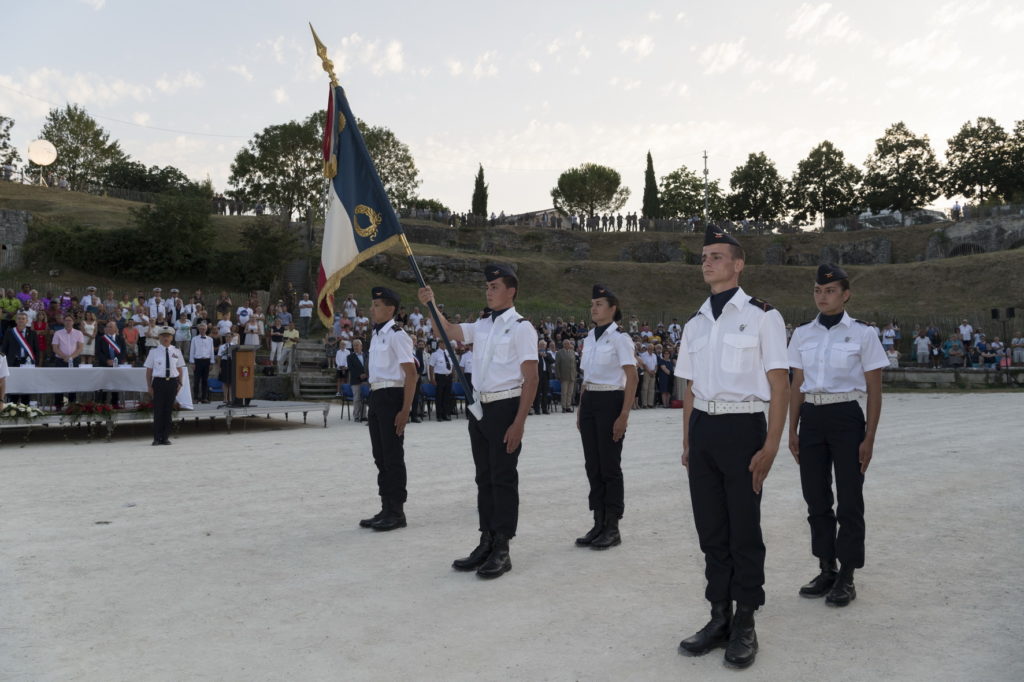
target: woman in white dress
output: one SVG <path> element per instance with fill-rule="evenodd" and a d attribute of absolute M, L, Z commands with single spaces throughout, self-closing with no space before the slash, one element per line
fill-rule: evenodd
<path fill-rule="evenodd" d="M 85 364 L 92 364 L 95 354 L 95 342 L 97 330 L 96 315 L 91 311 L 87 311 L 81 324 L 81 331 L 84 337 L 83 349 L 81 353 L 81 362 Z"/>

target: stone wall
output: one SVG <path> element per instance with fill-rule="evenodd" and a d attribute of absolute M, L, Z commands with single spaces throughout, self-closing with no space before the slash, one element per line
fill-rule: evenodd
<path fill-rule="evenodd" d="M 931 259 L 998 251 L 1024 246 L 1024 216 L 1002 216 L 983 219 L 974 219 L 966 220 L 935 230 L 928 242 L 925 258 Z"/>
<path fill-rule="evenodd" d="M 28 229 L 31 218 L 31 214 L 27 211 L 0 209 L 0 270 L 19 269 L 24 265 L 22 252 L 24 243 L 27 237 Z"/>
<path fill-rule="evenodd" d="M 892 245 L 890 239 L 879 236 L 847 243 L 839 243 L 822 246 L 817 254 L 804 252 L 793 252 L 787 244 L 776 240 L 763 251 L 764 265 L 788 265 L 811 266 L 829 262 L 844 265 L 875 265 L 892 263 Z"/>

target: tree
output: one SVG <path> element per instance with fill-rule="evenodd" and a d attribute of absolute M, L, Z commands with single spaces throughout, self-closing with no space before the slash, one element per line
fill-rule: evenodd
<path fill-rule="evenodd" d="M 300 258 L 304 254 L 299 232 L 291 226 L 271 219 L 261 218 L 241 229 L 239 240 L 243 250 L 230 253 L 227 258 L 227 274 L 234 283 L 248 290 L 257 289 L 270 289 L 273 281 L 283 272 L 286 265 Z M 267 248 L 267 244 L 272 244 L 274 248 Z"/>
<path fill-rule="evenodd" d="M 1019 202 L 1024 201 L 1024 119 L 1015 123 L 1014 131 L 1008 142 L 1008 163 L 1009 173 L 1005 191 L 1005 195 L 1010 201 Z"/>
<path fill-rule="evenodd" d="M 980 117 L 974 122 L 967 121 L 948 142 L 946 153 L 947 163 L 943 189 L 947 197 L 961 195 L 969 199 L 977 197 L 980 202 L 1000 193 L 1009 199 L 1010 152 L 1009 137 L 1004 129 L 989 117 Z"/>
<path fill-rule="evenodd" d="M 876 140 L 875 150 L 866 160 L 862 191 L 865 203 L 873 210 L 887 209 L 905 211 L 925 206 L 939 196 L 940 190 L 941 169 L 926 135 L 919 137 L 913 134 L 903 122 L 898 122 L 887 129 L 882 137 Z"/>
<path fill-rule="evenodd" d="M 471 215 L 486 217 L 487 215 L 488 194 L 489 186 L 485 184 L 484 175 L 484 171 L 481 163 L 475 179 L 471 205 Z"/>
<path fill-rule="evenodd" d="M 684 165 L 662 178 L 660 192 L 660 213 L 662 218 L 686 219 L 697 216 L 704 217 L 704 180 Z M 726 217 L 726 203 L 718 180 L 708 182 L 708 221 Z"/>
<path fill-rule="evenodd" d="M 780 175 L 774 163 L 762 152 L 750 154 L 745 164 L 738 167 L 731 173 L 730 186 L 732 192 L 728 198 L 730 217 L 737 220 L 746 218 L 761 222 L 774 222 L 785 212 L 785 181 Z"/>
<path fill-rule="evenodd" d="M 91 183 L 99 183 L 107 167 L 126 158 L 117 141 L 110 141 L 110 135 L 82 108 L 71 103 L 62 109 L 50 109 L 39 136 L 52 143 L 57 151 L 56 161 L 47 168 L 47 172 L 52 172 L 67 179 L 72 189 L 82 189 Z"/>
<path fill-rule="evenodd" d="M 10 141 L 10 131 L 14 124 L 14 119 L 0 115 L 0 165 L 13 165 L 20 162 L 21 158 L 16 147 L 13 146 Z"/>
<path fill-rule="evenodd" d="M 566 170 L 559 177 L 556 187 L 550 190 L 554 208 L 564 215 L 582 214 L 589 217 L 620 210 L 630 196 L 630 189 L 621 186 L 621 175 L 612 168 L 592 163 L 585 163 L 578 167 Z"/>
<path fill-rule="evenodd" d="M 200 192 L 199 184 L 193 182 L 180 170 L 170 165 L 163 167 L 154 165 L 148 168 L 141 163 L 126 157 L 107 166 L 101 178 L 102 183 L 107 186 L 128 189 L 143 192 L 161 193 L 168 192 Z"/>
<path fill-rule="evenodd" d="M 375 165 L 388 197 L 395 208 L 406 206 L 416 197 L 416 191 L 420 183 L 419 173 L 409 147 L 404 143 L 389 129 L 383 126 L 372 126 L 357 118 L 357 123 L 366 143 L 367 149 Z"/>
<path fill-rule="evenodd" d="M 642 208 L 642 215 L 647 218 L 654 219 L 660 218 L 661 214 L 658 189 L 653 166 L 652 153 L 648 151 L 646 160 L 645 179 Z"/>
<path fill-rule="evenodd" d="M 132 274 L 152 278 L 188 273 L 204 274 L 209 266 L 214 233 L 212 224 L 208 199 L 199 194 L 161 194 L 156 197 L 155 204 L 132 210 L 133 220 L 137 229 L 133 236 L 134 242 L 130 252 L 133 256 L 131 267 Z"/>
<path fill-rule="evenodd" d="M 827 219 L 851 214 L 856 206 L 858 185 L 861 180 L 861 173 L 854 165 L 846 163 L 844 153 L 827 140 L 811 150 L 806 158 L 800 161 L 790 183 L 787 201 L 797 220 L 803 221 L 814 215 L 822 215 Z"/>

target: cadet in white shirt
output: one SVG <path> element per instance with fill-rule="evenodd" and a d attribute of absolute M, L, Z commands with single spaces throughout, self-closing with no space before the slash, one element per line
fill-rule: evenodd
<path fill-rule="evenodd" d="M 197 328 L 198 335 L 191 341 L 189 351 L 189 362 L 194 365 L 194 391 L 196 400 L 203 403 L 210 403 L 209 378 L 210 370 L 214 357 L 214 346 L 213 339 L 207 335 L 208 326 L 204 323 L 200 323 Z"/>
<path fill-rule="evenodd" d="M 575 544 L 603 550 L 622 543 L 618 525 L 624 510 L 624 490 L 621 462 L 622 447 L 638 379 L 633 343 L 629 335 L 616 324 L 622 317 L 618 298 L 606 286 L 595 284 L 592 291 L 591 316 L 596 327 L 590 330 L 583 345 L 581 364 L 583 379 L 577 422 L 583 445 L 586 473 L 589 483 L 588 506 L 593 513 L 594 525 L 585 535 L 576 539 Z M 572 390 L 566 385 L 562 390 Z"/>
<path fill-rule="evenodd" d="M 519 285 L 518 279 L 509 266 L 491 264 L 484 267 L 487 306 L 493 312 L 473 323 L 452 324 L 439 314 L 444 329 L 452 341 L 473 343 L 476 351 L 474 362 L 472 415 L 469 419 L 469 431 L 476 473 L 478 513 L 481 536 L 479 543 L 468 556 L 453 561 L 453 569 L 464 571 L 476 570 L 478 577 L 495 578 L 510 570 L 509 541 L 516 534 L 519 502 L 517 465 L 527 415 L 534 400 L 539 380 L 536 330 L 513 308 Z M 419 301 L 425 305 L 435 302 L 432 290 L 426 287 L 419 290 Z"/>
<path fill-rule="evenodd" d="M 183 374 L 185 370 L 185 362 L 180 350 L 172 345 L 175 329 L 165 326 L 157 329 L 159 344 L 147 356 L 145 362 L 148 391 L 153 401 L 153 430 L 154 436 L 153 445 L 171 445 L 169 438 L 172 424 L 172 410 L 183 381 Z"/>
<path fill-rule="evenodd" d="M 437 421 L 450 421 L 453 407 L 452 390 L 452 362 L 444 348 L 440 346 L 430 354 L 428 362 L 428 379 L 436 388 L 435 401 L 436 417 Z"/>
<path fill-rule="evenodd" d="M 872 457 L 874 441 L 881 410 L 882 369 L 890 363 L 873 329 L 844 312 L 851 295 L 847 273 L 840 267 L 828 263 L 818 268 L 813 298 L 820 313 L 812 322 L 796 328 L 789 346 L 789 363 L 793 370 L 793 386 L 800 389 L 791 393 L 789 447 L 799 466 L 804 499 L 807 504 L 813 555 L 819 559 L 820 574 L 799 590 L 801 597 L 816 598 L 827 594 L 826 601 L 831 606 L 845 606 L 856 597 L 853 579 L 854 569 L 863 567 L 865 535 L 863 489 L 864 476 Z M 834 468 L 838 506 L 833 512 L 832 474 Z M 857 399 L 867 391 L 867 420 Z"/>
<path fill-rule="evenodd" d="M 711 619 L 705 627 L 679 644 L 681 653 L 698 656 L 726 643 L 725 664 L 743 669 L 753 663 L 758 649 L 753 613 L 764 603 L 764 549 L 760 521 L 761 490 L 778 450 L 788 405 L 789 389 L 785 326 L 781 314 L 763 300 L 749 296 L 738 286 L 746 255 L 734 238 L 709 224 L 702 253 L 702 274 L 713 293 L 684 326 L 681 348 L 674 374 L 689 381 L 684 397 L 683 464 L 687 468 L 694 519 L 706 565 L 706 598 L 711 604 Z M 767 424 L 763 411 L 768 406 Z"/>
<path fill-rule="evenodd" d="M 407 474 L 404 459 L 404 431 L 409 419 L 417 382 L 412 340 L 394 318 L 401 302 L 397 293 L 385 287 L 373 287 L 370 312 L 374 325 L 370 341 L 367 373 L 370 387 L 368 423 L 373 457 L 378 471 L 378 490 L 382 503 L 381 511 L 372 518 L 360 520 L 360 527 L 369 527 L 377 531 L 390 531 L 407 525 L 404 508 L 407 497 Z"/>

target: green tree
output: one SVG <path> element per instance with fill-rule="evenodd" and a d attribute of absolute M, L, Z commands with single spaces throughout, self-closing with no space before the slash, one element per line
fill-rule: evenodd
<path fill-rule="evenodd" d="M 592 163 L 585 163 L 577 167 L 566 170 L 559 177 L 556 187 L 550 190 L 554 208 L 564 215 L 581 214 L 592 216 L 610 212 L 615 212 L 622 208 L 630 196 L 630 189 L 622 186 L 620 174 L 612 168 Z"/>
<path fill-rule="evenodd" d="M 642 207 L 642 215 L 647 218 L 656 219 L 661 217 L 660 205 L 658 188 L 656 180 L 651 152 L 648 151 L 646 160 L 645 179 Z"/>
<path fill-rule="evenodd" d="M 1008 167 L 1009 171 L 1004 195 L 1012 202 L 1024 202 L 1024 120 L 1020 120 L 1015 123 L 1013 134 L 1009 137 L 1007 147 Z"/>
<path fill-rule="evenodd" d="M 132 211 L 136 228 L 134 245 L 130 248 L 134 258 L 131 263 L 132 274 L 150 278 L 185 274 L 205 274 L 211 262 L 210 257 L 214 234 L 210 212 L 209 201 L 203 195 L 171 194 L 161 194 L 156 197 L 155 204 L 147 205 Z"/>
<path fill-rule="evenodd" d="M 487 213 L 489 186 L 485 184 L 484 171 L 480 163 L 478 173 L 475 178 L 474 187 L 471 204 L 471 215 L 486 217 Z"/>
<path fill-rule="evenodd" d="M 281 275 L 286 265 L 302 257 L 303 251 L 300 231 L 277 220 L 262 218 L 244 227 L 238 237 L 242 250 L 226 254 L 226 274 L 233 283 L 248 290 L 257 289 L 270 289 L 274 280 Z M 267 244 L 272 244 L 274 248 L 267 248 Z"/>
<path fill-rule="evenodd" d="M 122 161 L 126 157 L 117 141 L 111 141 L 110 136 L 83 108 L 70 103 L 62 109 L 50 109 L 39 136 L 52 143 L 57 151 L 56 161 L 47 168 L 47 172 L 52 172 L 67 179 L 72 189 L 84 189 L 88 184 L 101 182 L 104 172 L 110 164 Z"/>
<path fill-rule="evenodd" d="M 416 191 L 420 184 L 419 172 L 415 164 L 410 148 L 404 143 L 387 127 L 370 125 L 361 120 L 357 119 L 358 124 L 364 138 L 368 152 L 375 165 L 383 185 L 393 206 L 397 208 L 407 206 L 416 196 Z"/>
<path fill-rule="evenodd" d="M 704 217 L 704 179 L 684 165 L 661 178 L 660 193 L 660 213 L 663 218 L 687 219 L 695 216 Z M 708 220 L 725 219 L 727 211 L 726 202 L 718 180 L 708 181 Z"/>
<path fill-rule="evenodd" d="M 875 150 L 866 160 L 862 191 L 864 201 L 873 210 L 887 209 L 905 211 L 924 207 L 940 195 L 941 169 L 932 149 L 928 137 L 914 135 L 903 122 L 898 122 L 887 129 L 881 138 L 876 140 Z"/>
<path fill-rule="evenodd" d="M 14 119 L 0 115 L 0 165 L 13 165 L 20 162 L 21 158 L 16 147 L 13 146 L 10 141 L 10 131 L 14 124 Z"/>
<path fill-rule="evenodd" d="M 258 133 L 235 155 L 228 183 L 235 188 L 232 195 L 248 204 L 262 203 L 289 220 L 296 212 L 302 220 L 311 214 L 315 217 L 323 216 L 324 185 L 321 137 L 326 114 L 323 110 L 302 120 L 268 126 Z"/>
<path fill-rule="evenodd" d="M 160 167 L 155 165 L 148 168 L 143 164 L 126 157 L 112 163 L 104 170 L 101 180 L 104 185 L 144 192 L 160 193 L 167 192 L 200 192 L 200 186 L 192 181 L 180 170 L 173 166 Z"/>
<path fill-rule="evenodd" d="M 981 203 L 995 195 L 1003 194 L 1009 199 L 1010 173 L 1010 154 L 1009 135 L 992 117 L 980 117 L 974 122 L 967 121 L 948 142 L 946 153 L 947 162 L 943 188 L 947 197 L 961 195 L 969 199 L 976 197 Z"/>
<path fill-rule="evenodd" d="M 800 161 L 790 183 L 787 201 L 797 220 L 803 221 L 815 215 L 822 215 L 826 218 L 840 217 L 852 213 L 857 203 L 858 186 L 862 177 L 860 172 L 854 165 L 846 163 L 844 153 L 826 140 L 811 150 L 806 158 Z"/>
<path fill-rule="evenodd" d="M 773 222 L 780 218 L 785 211 L 785 181 L 780 175 L 774 163 L 762 152 L 750 154 L 746 162 L 733 171 L 730 178 L 730 187 L 732 191 L 728 198 L 730 217 L 737 220 L 746 218 L 762 222 Z"/>

